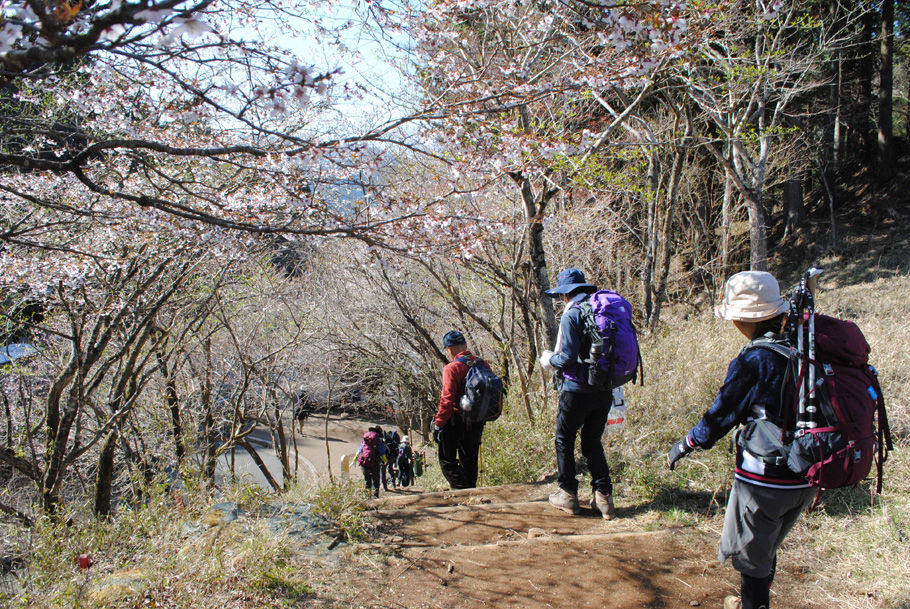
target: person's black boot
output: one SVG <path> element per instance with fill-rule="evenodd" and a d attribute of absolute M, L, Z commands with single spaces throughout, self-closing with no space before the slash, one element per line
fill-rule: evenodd
<path fill-rule="evenodd" d="M 758 578 L 742 575 L 741 580 L 741 595 L 742 609 L 768 609 L 770 598 L 770 582 L 769 577 Z"/>

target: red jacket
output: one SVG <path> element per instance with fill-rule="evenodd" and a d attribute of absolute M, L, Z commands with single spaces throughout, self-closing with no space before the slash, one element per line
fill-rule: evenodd
<path fill-rule="evenodd" d="M 460 357 L 475 358 L 469 351 L 465 350 L 456 355 L 456 359 L 450 362 L 443 368 L 441 396 L 438 409 L 433 422 L 439 427 L 443 427 L 456 411 L 460 411 L 459 401 L 464 392 L 465 386 L 465 380 L 470 367 L 466 363 L 456 360 Z"/>

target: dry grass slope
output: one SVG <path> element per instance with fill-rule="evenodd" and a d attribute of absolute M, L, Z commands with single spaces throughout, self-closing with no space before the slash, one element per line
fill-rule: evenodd
<path fill-rule="evenodd" d="M 321 588 L 305 560 L 295 555 L 286 539 L 269 534 L 255 518 L 256 506 L 266 500 L 259 492 L 238 490 L 232 498 L 250 514 L 240 527 L 215 528 L 203 536 L 186 535 L 187 527 L 197 526 L 208 503 L 187 493 L 180 507 L 166 493 L 151 493 L 144 508 L 121 511 L 113 522 L 94 523 L 85 512 L 73 511 L 76 524 L 64 529 L 45 524 L 23 537 L 28 548 L 28 569 L 17 590 L 0 588 L 0 605 L 14 607 L 98 607 L 90 593 L 91 587 L 125 569 L 140 570 L 140 592 L 133 597 L 104 604 L 111 607 L 263 607 L 316 606 L 312 590 Z M 775 599 L 776 607 L 832 607 L 874 609 L 910 608 L 910 388 L 910 277 L 900 274 L 849 285 L 831 285 L 819 294 L 819 311 L 856 320 L 869 340 L 888 404 L 896 448 L 885 470 L 885 492 L 874 496 L 868 482 L 856 488 L 825 493 L 818 510 L 802 518 L 782 549 L 781 568 L 800 576 L 799 598 Z M 666 470 L 666 449 L 694 423 L 711 402 L 729 362 L 744 342 L 733 328 L 707 315 L 687 320 L 669 320 L 658 334 L 646 337 L 642 344 L 646 367 L 646 386 L 627 387 L 628 419 L 623 431 L 609 438 L 607 446 L 619 501 L 626 515 L 653 529 L 684 525 L 691 534 L 717 540 L 726 493 L 732 480 L 732 456 L 721 441 L 713 450 L 694 453 L 675 474 Z M 540 413 L 536 423 L 530 426 L 516 395 L 510 396 L 511 412 L 489 428 L 484 447 L 485 484 L 534 480 L 553 469 L 552 426 L 555 393 L 549 388 L 548 410 Z M 339 529 L 354 538 L 369 534 L 358 514 L 365 506 L 358 488 L 324 489 L 310 499 L 336 520 Z M 97 562 L 89 572 L 79 571 L 72 558 L 88 550 Z M 328 601 L 331 606 L 347 607 L 343 599 Z M 433 470 L 423 481 L 432 485 Z"/>

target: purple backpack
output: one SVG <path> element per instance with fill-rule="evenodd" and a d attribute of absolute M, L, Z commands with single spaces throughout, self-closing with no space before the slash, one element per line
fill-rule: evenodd
<path fill-rule="evenodd" d="M 592 294 L 589 299 L 579 304 L 585 328 L 586 335 L 591 344 L 587 357 L 582 362 L 586 376 L 581 376 L 589 385 L 609 390 L 636 378 L 641 362 L 636 330 L 632 321 L 632 305 L 616 292 L 609 290 L 601 290 Z"/>

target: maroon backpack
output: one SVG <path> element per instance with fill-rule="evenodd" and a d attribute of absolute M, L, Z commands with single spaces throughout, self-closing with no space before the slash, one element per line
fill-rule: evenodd
<path fill-rule="evenodd" d="M 815 335 L 816 359 L 809 363 L 815 367 L 816 387 L 818 410 L 815 416 L 816 427 L 797 431 L 789 452 L 788 465 L 791 470 L 803 476 L 814 486 L 825 488 L 836 488 L 855 485 L 869 475 L 873 462 L 877 463 L 878 476 L 877 491 L 881 490 L 883 464 L 893 447 L 881 390 L 875 369 L 868 365 L 870 348 L 860 329 L 852 322 L 815 314 Z M 877 428 L 875 422 L 876 414 L 878 418 Z"/>
<path fill-rule="evenodd" d="M 380 438 L 378 432 L 370 430 L 364 434 L 358 458 L 358 465 L 370 469 L 379 465 L 380 461 Z"/>

